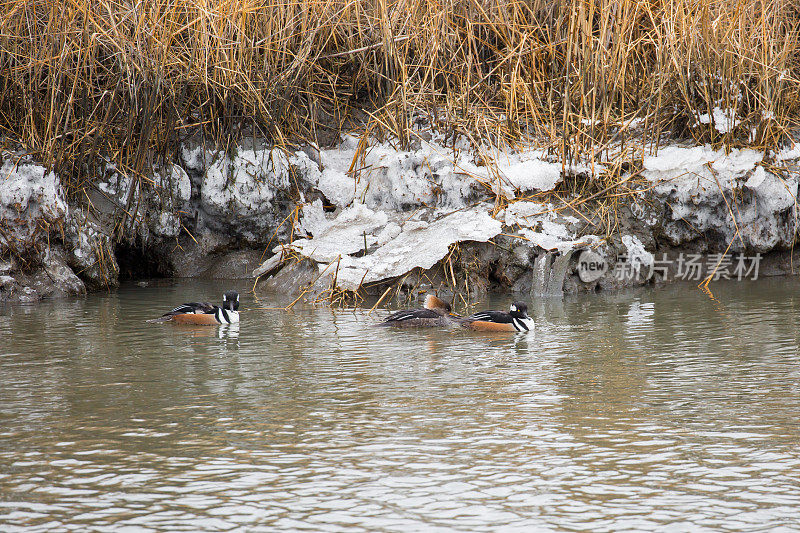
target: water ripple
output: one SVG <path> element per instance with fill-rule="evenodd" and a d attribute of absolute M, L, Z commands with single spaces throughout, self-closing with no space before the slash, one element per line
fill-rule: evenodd
<path fill-rule="evenodd" d="M 799 345 L 797 282 L 767 280 L 752 284 L 721 284 L 713 301 L 687 287 L 536 303 L 531 306 L 538 324 L 534 335 L 485 335 L 462 331 L 395 331 L 369 326 L 380 318 L 360 311 L 299 308 L 292 313 L 248 311 L 238 331 L 212 328 L 185 329 L 145 324 L 152 311 L 217 290 L 212 284 L 180 283 L 92 296 L 87 299 L 5 309 L 0 333 L 14 332 L 0 354 L 0 527 L 3 531 L 172 530 L 452 531 L 797 530 L 800 500 Z"/>

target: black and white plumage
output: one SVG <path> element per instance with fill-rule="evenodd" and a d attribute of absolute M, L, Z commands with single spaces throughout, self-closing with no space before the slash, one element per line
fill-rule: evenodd
<path fill-rule="evenodd" d="M 492 310 L 479 312 L 471 315 L 461 320 L 461 325 L 466 328 L 478 331 L 504 331 L 527 332 L 534 328 L 534 320 L 527 315 L 527 305 L 522 302 L 515 302 L 511 304 L 509 312 L 497 311 Z"/>
<path fill-rule="evenodd" d="M 212 304 L 208 302 L 193 302 L 181 304 L 157 319 L 152 320 L 149 322 L 165 322 L 169 321 L 184 324 L 208 325 L 229 324 L 237 324 L 239 320 L 239 294 L 235 291 L 227 291 L 223 296 L 223 303 L 221 307 Z"/>

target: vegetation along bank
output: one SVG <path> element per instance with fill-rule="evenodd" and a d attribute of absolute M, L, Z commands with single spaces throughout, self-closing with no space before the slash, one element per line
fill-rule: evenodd
<path fill-rule="evenodd" d="M 166 0 L 137 3 L 70 0 L 61 2 L 8 2 L 0 18 L 0 300 L 28 300 L 114 286 L 122 279 L 155 276 L 253 277 L 256 291 L 275 289 L 334 302 L 395 291 L 399 296 L 432 287 L 465 297 L 496 289 L 543 294 L 616 288 L 662 281 L 754 276 L 793 273 L 792 253 L 797 234 L 799 59 L 799 11 L 795 2 L 636 1 L 368 1 L 225 2 Z"/>

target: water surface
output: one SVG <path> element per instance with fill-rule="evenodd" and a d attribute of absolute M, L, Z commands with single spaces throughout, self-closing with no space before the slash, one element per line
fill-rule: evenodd
<path fill-rule="evenodd" d="M 247 285 L 162 280 L 80 299 L 0 309 L 0 530 L 327 531 L 792 531 L 800 528 L 800 438 L 799 281 L 782 279 L 714 284 L 713 300 L 690 285 L 533 303 L 536 333 L 523 335 L 452 331 L 399 331 L 370 327 L 383 312 L 297 307 L 291 312 L 251 309 L 277 305 L 247 296 Z M 240 328 L 157 326 L 144 321 L 184 301 L 219 298 L 227 287 L 241 290 L 245 309 Z M 500 297 L 489 303 L 504 308 L 510 301 Z"/>

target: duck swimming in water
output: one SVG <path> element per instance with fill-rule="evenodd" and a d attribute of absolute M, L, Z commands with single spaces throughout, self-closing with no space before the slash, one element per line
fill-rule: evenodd
<path fill-rule="evenodd" d="M 450 305 L 437 297 L 430 294 L 426 296 L 424 307 L 420 308 L 398 311 L 390 315 L 382 322 L 375 326 L 384 326 L 408 328 L 415 327 L 445 327 L 454 325 L 461 316 L 452 314 L 452 310 Z"/>
<path fill-rule="evenodd" d="M 223 296 L 223 305 L 220 307 L 207 302 L 197 302 L 185 303 L 177 307 L 158 318 L 148 321 L 153 323 L 170 322 L 181 324 L 208 325 L 233 324 L 239 323 L 239 294 L 235 291 L 226 291 Z"/>
<path fill-rule="evenodd" d="M 510 307 L 509 312 L 497 311 L 482 311 L 471 315 L 458 321 L 462 327 L 477 331 L 494 331 L 527 332 L 534 329 L 534 320 L 527 315 L 527 305 L 522 302 L 513 302 Z"/>

